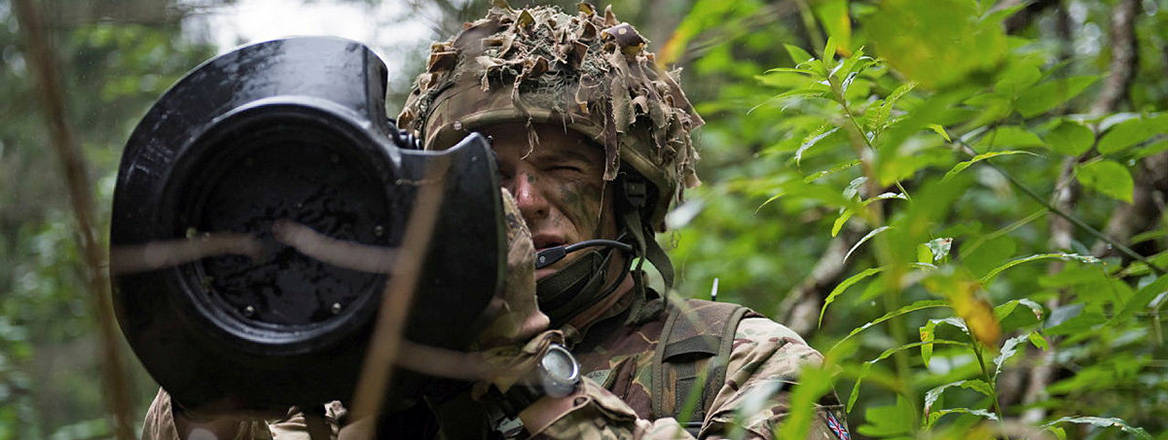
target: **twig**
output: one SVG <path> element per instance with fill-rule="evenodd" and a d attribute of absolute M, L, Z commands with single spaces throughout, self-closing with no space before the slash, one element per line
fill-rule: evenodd
<path fill-rule="evenodd" d="M 102 358 L 102 380 L 109 409 L 112 413 L 115 437 L 121 440 L 129 440 L 133 438 L 127 375 L 122 362 L 121 347 L 118 343 L 118 331 L 114 322 L 109 279 L 103 255 L 103 246 L 99 244 L 94 228 L 94 205 L 85 161 L 74 140 L 71 128 L 66 120 L 65 99 L 59 80 L 58 67 L 46 35 L 40 13 L 30 0 L 15 0 L 13 3 L 26 46 L 25 53 L 35 73 L 52 145 L 59 158 L 81 240 L 82 253 L 86 264 L 90 306 L 96 312 Z"/>
<path fill-rule="evenodd" d="M 404 233 L 403 243 L 382 297 L 382 301 L 354 396 L 353 417 L 357 419 L 379 414 L 392 377 L 392 369 L 400 352 L 403 330 L 434 229 L 443 197 L 444 178 L 449 168 L 449 160 L 434 161 L 430 163 L 426 171 L 426 179 L 429 183 L 419 187 Z"/>
<path fill-rule="evenodd" d="M 974 353 L 984 379 L 986 383 L 993 392 L 991 397 L 994 411 L 997 413 L 999 421 L 1004 423 L 1005 415 L 1001 407 L 997 393 L 996 380 L 990 375 L 985 363 L 981 346 L 978 340 L 974 337 L 972 332 L 967 332 L 970 342 L 970 346 Z M 1010 440 L 1007 435 L 1005 440 Z"/>
<path fill-rule="evenodd" d="M 1158 275 L 1164 275 L 1164 270 L 1154 264 L 1145 257 L 1137 253 L 1128 247 L 1107 236 L 1095 228 L 1087 224 L 1073 215 L 1067 212 L 1067 210 L 1049 202 L 1019 181 L 1012 175 L 994 164 L 989 158 L 980 162 L 995 170 L 1004 177 L 1016 188 L 1051 212 L 1064 219 L 1095 237 L 1111 245 L 1129 257 L 1145 264 Z M 973 157 L 980 154 L 963 140 L 957 139 L 958 143 L 968 150 L 967 154 Z M 1060 178 L 1060 182 L 1064 179 Z"/>
<path fill-rule="evenodd" d="M 1134 29 L 1134 24 L 1139 8 L 1139 2 L 1135 0 L 1121 0 L 1114 6 L 1111 24 L 1111 39 L 1112 57 L 1109 67 L 1109 73 L 1098 96 L 1091 107 L 1091 114 L 1096 115 L 1102 115 L 1114 111 L 1127 95 L 1127 91 L 1134 76 L 1138 60 L 1138 52 Z"/>

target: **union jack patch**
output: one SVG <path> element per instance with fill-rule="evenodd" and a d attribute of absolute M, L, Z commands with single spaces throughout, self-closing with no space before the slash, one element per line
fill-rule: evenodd
<path fill-rule="evenodd" d="M 845 423 L 836 418 L 834 414 L 830 411 L 825 411 L 825 415 L 827 423 L 827 427 L 841 440 L 850 440 L 850 436 Z"/>

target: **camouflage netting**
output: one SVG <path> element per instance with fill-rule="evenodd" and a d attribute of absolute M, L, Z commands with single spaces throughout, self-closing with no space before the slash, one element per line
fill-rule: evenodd
<path fill-rule="evenodd" d="M 470 131 L 487 125 L 510 122 L 559 124 L 586 135 L 604 147 L 606 154 L 605 180 L 614 180 L 622 159 L 656 185 L 660 194 L 651 219 L 658 226 L 670 204 L 680 199 L 683 188 L 699 184 L 693 166 L 698 157 L 690 138 L 691 131 L 704 123 L 689 102 L 678 84 L 677 71 L 665 72 L 656 64 L 654 54 L 644 49 L 647 42 L 630 24 L 618 22 L 609 6 L 601 16 L 590 4 L 580 3 L 577 15 L 570 15 L 553 6 L 514 10 L 499 0 L 485 18 L 464 25 L 464 30 L 449 41 L 432 44 L 427 71 L 419 76 L 398 120 L 399 126 L 417 135 L 428 149 L 447 148 Z M 530 139 L 533 149 L 538 140 Z"/>

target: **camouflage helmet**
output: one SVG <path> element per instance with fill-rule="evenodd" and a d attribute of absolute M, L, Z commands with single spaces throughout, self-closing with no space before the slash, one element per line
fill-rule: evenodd
<path fill-rule="evenodd" d="M 399 126 L 422 140 L 425 149 L 445 149 L 473 129 L 506 122 L 558 124 L 587 136 L 605 149 L 604 180 L 615 180 L 623 161 L 656 188 L 656 200 L 648 201 L 648 223 L 662 230 L 664 216 L 671 204 L 680 201 L 684 188 L 699 184 L 693 168 L 698 155 L 691 142 L 690 132 L 704 123 L 688 101 L 678 83 L 678 71 L 666 72 L 657 65 L 654 54 L 644 49 L 647 42 L 631 25 L 617 21 L 609 6 L 602 14 L 586 2 L 578 5 L 579 12 L 573 16 L 552 5 L 515 10 L 499 0 L 483 19 L 464 24 L 464 29 L 450 40 L 432 44 L 427 70 L 418 77 L 398 119 Z M 538 143 L 529 137 L 532 148 Z"/>

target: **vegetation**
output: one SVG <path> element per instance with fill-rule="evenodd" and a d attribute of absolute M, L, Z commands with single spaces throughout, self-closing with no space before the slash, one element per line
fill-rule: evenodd
<path fill-rule="evenodd" d="M 1159 309 L 1166 291 L 1163 204 L 1153 200 L 1165 191 L 1163 81 L 1154 74 L 1164 68 L 1161 2 L 1001 2 L 954 0 L 922 2 L 889 0 L 881 2 L 794 2 L 795 27 L 778 23 L 744 30 L 693 58 L 693 76 L 722 78 L 698 108 L 710 123 L 704 131 L 704 186 L 688 202 L 702 212 L 676 234 L 675 256 L 686 277 L 689 295 L 707 295 L 711 279 L 718 277 L 720 297 L 743 301 L 786 322 L 827 353 L 828 367 L 855 431 L 867 437 L 972 437 L 1143 438 L 1164 431 L 1165 381 Z M 674 38 L 705 34 L 730 22 L 747 23 L 770 4 L 698 2 Z M 794 396 L 808 403 L 827 389 L 811 374 Z"/>
<path fill-rule="evenodd" d="M 853 435 L 871 438 L 1168 438 L 1168 363 L 1159 311 L 1168 293 L 1168 226 L 1163 213 L 1168 184 L 1168 77 L 1168 0 L 872 0 L 679 1 L 635 0 L 613 6 L 654 40 L 659 62 L 684 67 L 683 84 L 708 123 L 700 135 L 702 185 L 668 218 L 675 231 L 661 236 L 679 267 L 681 295 L 742 302 L 796 329 L 828 357 L 823 369 L 808 371 L 793 394 L 793 407 L 802 408 L 834 389 L 848 410 Z M 0 162 L 0 438 L 99 438 L 111 435 L 98 374 L 97 334 L 73 217 L 52 151 L 16 17 L 7 2 L 0 7 Z M 107 230 L 109 199 L 121 145 L 149 104 L 186 71 L 216 51 L 184 30 L 187 3 L 94 0 L 79 8 L 43 1 L 66 94 L 67 115 L 88 163 L 101 231 Z M 442 34 L 487 8 L 487 2 L 434 2 L 433 10 L 404 18 L 434 20 Z M 137 366 L 132 373 L 137 418 L 151 398 L 155 386 Z M 796 409 L 782 434 L 797 434 L 809 414 Z M 401 96 L 405 81 L 394 80 L 391 96 Z M 422 54 L 409 55 L 421 70 Z"/>

